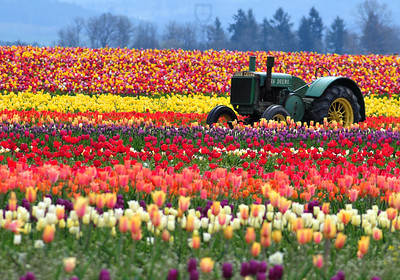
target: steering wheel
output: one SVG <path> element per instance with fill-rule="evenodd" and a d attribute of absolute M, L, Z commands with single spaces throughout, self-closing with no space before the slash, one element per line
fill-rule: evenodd
<path fill-rule="evenodd" d="M 320 73 L 320 70 L 326 70 L 324 71 L 328 72 L 329 76 L 331 76 L 331 74 L 329 70 L 330 69 L 328 69 L 325 67 L 322 66 L 318 67 L 315 71 L 315 76 L 316 80 L 318 78 L 317 76 L 319 71 Z"/>

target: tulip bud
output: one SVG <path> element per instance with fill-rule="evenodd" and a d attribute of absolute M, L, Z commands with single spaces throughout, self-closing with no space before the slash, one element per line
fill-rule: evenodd
<path fill-rule="evenodd" d="M 334 245 L 336 249 L 340 249 L 343 248 L 344 245 L 347 237 L 346 236 L 346 235 L 341 232 L 340 231 L 337 235 Z"/>
<path fill-rule="evenodd" d="M 224 229 L 224 235 L 225 239 L 230 240 L 232 239 L 233 235 L 233 227 L 229 225 Z"/>
<path fill-rule="evenodd" d="M 68 273 L 72 272 L 75 269 L 76 265 L 76 258 L 74 257 L 68 257 L 70 258 L 65 258 L 63 261 L 64 266 L 64 270 Z"/>
<path fill-rule="evenodd" d="M 378 228 L 374 228 L 373 231 L 372 235 L 374 240 L 381 240 L 383 235 L 382 232 L 382 230 Z"/>
<path fill-rule="evenodd" d="M 261 244 L 258 242 L 253 242 L 251 249 L 251 253 L 253 257 L 255 257 L 259 255 L 261 251 Z"/>
<path fill-rule="evenodd" d="M 282 237 L 282 232 L 279 230 L 274 230 L 272 233 L 272 238 L 275 243 L 279 243 L 281 241 Z"/>
<path fill-rule="evenodd" d="M 42 238 L 45 243 L 50 243 L 54 240 L 55 234 L 55 227 L 52 225 L 46 225 L 43 232 Z"/>
<path fill-rule="evenodd" d="M 323 265 L 323 256 L 319 254 L 320 255 L 313 256 L 313 265 L 318 268 L 321 269 Z"/>
<path fill-rule="evenodd" d="M 195 249 L 199 249 L 201 244 L 201 241 L 200 236 L 196 235 L 195 234 L 192 238 L 192 248 Z"/>
<path fill-rule="evenodd" d="M 200 262 L 200 266 L 201 270 L 205 273 L 210 273 L 213 269 L 214 265 L 214 261 L 210 258 L 206 257 L 207 258 L 202 258 Z"/>
<path fill-rule="evenodd" d="M 254 242 L 256 238 L 256 234 L 254 229 L 253 227 L 249 227 L 249 229 L 248 227 L 245 235 L 245 239 L 246 243 L 250 244 L 250 243 Z"/>

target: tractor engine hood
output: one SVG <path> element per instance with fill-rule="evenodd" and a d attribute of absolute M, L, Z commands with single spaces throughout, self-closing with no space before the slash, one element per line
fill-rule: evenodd
<path fill-rule="evenodd" d="M 284 88 L 291 87 L 292 83 L 292 76 L 288 74 L 278 73 L 272 73 L 271 76 L 271 87 L 282 87 Z M 241 71 L 234 74 L 233 78 L 239 77 L 242 78 L 246 78 L 259 77 L 260 79 L 260 86 L 264 86 L 265 84 L 266 76 L 266 72 L 259 72 L 245 71 Z"/>

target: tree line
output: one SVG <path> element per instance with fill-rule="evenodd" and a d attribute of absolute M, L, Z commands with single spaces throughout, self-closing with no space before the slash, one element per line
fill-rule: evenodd
<path fill-rule="evenodd" d="M 223 28 L 220 20 L 217 16 L 211 25 L 200 25 L 194 22 L 180 23 L 176 21 L 170 21 L 163 29 L 160 36 L 156 24 L 149 22 L 142 22 L 135 25 L 127 16 L 115 15 L 108 13 L 86 19 L 80 18 L 75 18 L 72 23 L 58 31 L 58 41 L 54 44 L 69 47 L 89 47 L 93 48 L 110 47 L 146 49 L 151 48 L 167 49 L 202 50 L 210 49 L 219 50 L 226 49 L 244 51 L 254 51 L 258 50 L 273 51 L 301 51 L 339 53 L 373 53 L 380 54 L 399 53 L 400 45 L 399 28 L 389 23 L 390 14 L 385 4 L 380 4 L 375 0 L 367 0 L 357 5 L 357 24 L 360 31 L 357 33 L 349 29 L 341 17 L 337 16 L 330 25 L 325 25 L 318 11 L 313 6 L 307 15 L 301 17 L 297 30 L 293 30 L 294 25 L 288 13 L 282 8 L 277 9 L 271 18 L 264 18 L 261 22 L 257 22 L 253 10 L 247 10 L 239 9 L 233 16 L 233 21 L 229 24 L 227 30 Z"/>

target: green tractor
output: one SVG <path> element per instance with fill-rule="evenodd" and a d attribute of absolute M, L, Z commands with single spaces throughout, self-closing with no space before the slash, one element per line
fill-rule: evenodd
<path fill-rule="evenodd" d="M 207 117 L 206 123 L 210 125 L 217 123 L 227 124 L 232 128 L 232 123 L 238 120 L 236 113 L 245 117 L 242 123 L 251 125 L 263 118 L 267 120 L 284 121 L 289 117 L 295 121 L 307 122 L 314 121 L 322 124 L 325 118 L 330 122 L 341 123 L 345 126 L 365 120 L 365 106 L 363 96 L 357 84 L 349 78 L 330 75 L 329 70 L 323 67 L 318 67 L 315 72 L 315 80 L 308 84 L 299 78 L 288 74 L 278 73 L 271 73 L 274 65 L 274 56 L 267 56 L 267 72 L 255 72 L 256 59 L 252 55 L 249 60 L 249 70 L 235 73 L 231 80 L 231 86 L 230 103 L 234 109 L 224 105 L 217 106 L 211 110 Z M 322 70 L 327 71 L 330 76 L 318 77 L 318 73 Z"/>

